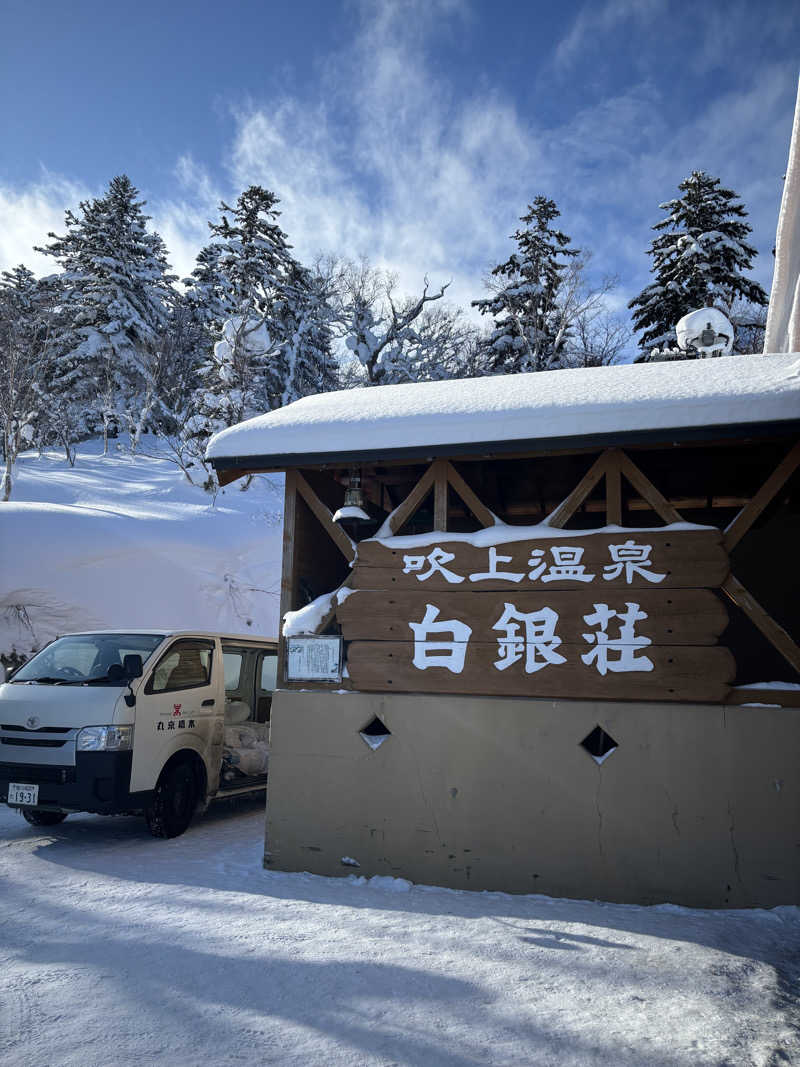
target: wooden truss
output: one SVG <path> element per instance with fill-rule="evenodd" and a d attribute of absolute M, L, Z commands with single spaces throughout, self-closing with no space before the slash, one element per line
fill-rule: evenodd
<path fill-rule="evenodd" d="M 605 478 L 605 516 L 607 525 L 622 525 L 622 480 L 623 476 L 667 525 L 684 521 L 683 517 L 623 450 L 611 447 L 600 455 L 572 491 L 544 521 L 549 526 L 563 528 L 599 482 Z M 434 460 L 409 494 L 390 515 L 384 527 L 394 534 L 417 512 L 432 490 L 434 498 L 434 530 L 446 532 L 448 519 L 448 489 L 452 488 L 483 527 L 495 526 L 500 520 L 480 500 L 448 460 Z M 724 531 L 723 543 L 728 553 L 739 543 L 800 464 L 800 445 L 798 441 L 754 496 L 743 507 Z M 721 587 L 726 596 L 744 612 L 785 660 L 800 674 L 800 648 L 787 631 L 776 622 L 733 574 L 729 574 Z M 300 495 L 347 560 L 352 563 L 356 554 L 356 547 L 299 472 L 288 471 L 286 477 L 285 542 L 294 526 L 295 494 Z M 288 610 L 294 563 L 291 547 L 285 543 L 282 580 L 282 611 Z M 317 629 L 319 633 L 328 625 L 335 613 L 335 606 Z"/>

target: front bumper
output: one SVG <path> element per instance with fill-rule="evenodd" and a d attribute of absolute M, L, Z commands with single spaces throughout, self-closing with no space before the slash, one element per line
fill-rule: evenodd
<path fill-rule="evenodd" d="M 102 814 L 110 814 L 142 810 L 152 802 L 153 790 L 130 793 L 132 751 L 117 752 L 79 752 L 75 754 L 75 766 L 65 766 L 0 762 L 0 801 L 7 802 L 9 782 L 39 785 L 39 798 L 37 808 L 46 810 L 81 811 Z"/>

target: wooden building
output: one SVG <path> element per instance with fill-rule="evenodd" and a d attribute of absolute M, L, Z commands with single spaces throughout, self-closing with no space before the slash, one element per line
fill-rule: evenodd
<path fill-rule="evenodd" d="M 648 903 L 665 900 L 699 906 L 771 905 L 800 899 L 800 582 L 800 356 L 789 354 L 626 366 L 358 390 L 311 397 L 216 435 L 208 450 L 222 484 L 256 471 L 286 471 L 282 588 L 281 688 L 273 700 L 265 863 L 284 870 L 399 875 L 421 883 Z"/>

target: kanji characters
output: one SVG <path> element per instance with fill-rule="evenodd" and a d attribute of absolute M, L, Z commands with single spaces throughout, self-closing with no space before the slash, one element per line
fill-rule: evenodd
<path fill-rule="evenodd" d="M 498 563 L 506 563 L 511 562 L 512 556 L 499 555 L 495 546 L 489 547 L 489 570 L 486 572 L 477 572 L 469 575 L 469 580 L 473 582 L 485 580 L 498 579 L 517 583 L 521 581 L 525 576 L 524 572 L 519 572 L 501 571 L 497 569 Z"/>
<path fill-rule="evenodd" d="M 488 570 L 470 573 L 469 582 L 500 581 L 518 583 L 527 577 L 530 581 L 591 583 L 597 576 L 582 561 L 585 551 L 585 546 L 566 543 L 530 549 L 527 572 L 502 569 L 501 565 L 512 563 L 513 555 L 500 554 L 496 546 L 488 546 Z M 612 562 L 603 567 L 603 580 L 612 581 L 622 576 L 629 586 L 638 575 L 649 583 L 661 583 L 668 574 L 655 572 L 650 557 L 653 545 L 636 543 L 632 538 L 620 544 L 610 544 L 608 549 Z M 436 574 L 441 574 L 448 584 L 461 584 L 466 578 L 445 566 L 456 558 L 455 554 L 435 545 L 427 555 L 403 554 L 403 574 L 415 574 L 418 581 L 424 582 Z M 552 562 L 548 562 L 547 553 L 552 557 Z"/>
<path fill-rule="evenodd" d="M 531 613 L 518 612 L 513 604 L 505 603 L 503 612 L 492 628 L 498 631 L 505 630 L 505 637 L 497 638 L 499 658 L 493 664 L 499 670 L 505 670 L 525 656 L 525 672 L 531 674 L 550 664 L 566 663 L 566 658 L 555 650 L 563 643 L 554 633 L 559 614 L 547 607 Z M 524 633 L 520 633 L 520 624 L 524 624 Z"/>
<path fill-rule="evenodd" d="M 637 650 L 651 644 L 651 638 L 635 635 L 634 630 L 636 623 L 649 617 L 636 603 L 626 602 L 626 612 L 617 612 L 604 603 L 594 603 L 594 612 L 583 617 L 587 625 L 600 627 L 597 633 L 583 633 L 583 639 L 595 647 L 580 657 L 588 667 L 594 662 L 599 673 L 604 676 L 609 672 L 628 672 L 651 671 L 655 668 L 652 659 L 643 655 L 636 656 Z M 613 618 L 619 618 L 619 639 L 609 639 L 607 628 Z M 609 658 L 609 652 L 619 653 L 616 658 Z"/>
<path fill-rule="evenodd" d="M 583 547 L 572 545 L 551 546 L 550 551 L 555 562 L 548 567 L 543 549 L 533 549 L 527 564 L 532 568 L 528 575 L 529 579 L 534 580 L 541 578 L 542 583 L 547 583 L 557 580 L 577 581 L 586 583 L 594 580 L 596 574 L 586 572 L 585 565 L 580 562 L 584 552 Z"/>
<path fill-rule="evenodd" d="M 403 574 L 415 573 L 418 581 L 425 581 L 436 573 L 440 573 L 449 584 L 457 584 L 463 582 L 464 578 L 447 569 L 443 564 L 450 562 L 456 557 L 452 554 L 437 546 L 427 556 L 423 555 L 416 556 L 410 555 L 403 555 L 404 566 Z M 425 573 L 420 573 L 427 562 L 429 569 Z"/>
<path fill-rule="evenodd" d="M 634 574 L 638 574 L 650 583 L 657 583 L 663 581 L 666 575 L 657 573 L 650 570 L 652 563 L 649 558 L 652 549 L 652 545 L 642 544 L 637 544 L 631 539 L 620 545 L 608 545 L 613 563 L 604 567 L 603 578 L 608 581 L 619 577 L 624 568 L 626 582 L 630 584 Z"/>
<path fill-rule="evenodd" d="M 439 609 L 433 605 L 427 603 L 425 614 L 420 623 L 408 623 L 414 635 L 414 648 L 413 665 L 421 671 L 433 666 L 441 666 L 457 674 L 463 671 L 467 647 L 472 630 L 467 624 L 455 619 L 438 621 Z M 430 640 L 430 634 L 452 635 L 450 640 Z"/>

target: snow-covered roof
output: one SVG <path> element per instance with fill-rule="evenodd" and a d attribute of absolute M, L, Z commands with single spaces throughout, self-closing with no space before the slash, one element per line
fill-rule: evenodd
<path fill-rule="evenodd" d="M 634 433 L 663 436 L 665 431 L 716 428 L 800 421 L 800 353 L 790 353 L 586 368 L 451 381 L 364 388 L 310 396 L 217 433 L 210 439 L 207 455 L 220 469 L 246 466 L 256 460 L 266 467 L 294 466 L 302 456 L 307 461 L 408 455 L 426 449 L 442 455 L 486 445 L 519 444 L 563 447 L 570 441 L 604 441 Z"/>

